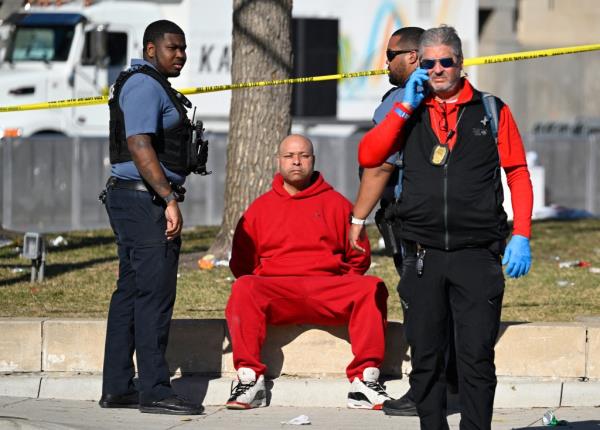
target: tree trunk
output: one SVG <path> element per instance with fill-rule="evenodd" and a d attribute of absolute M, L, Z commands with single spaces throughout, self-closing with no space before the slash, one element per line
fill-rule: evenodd
<path fill-rule="evenodd" d="M 269 188 L 275 168 L 275 156 L 279 142 L 291 131 L 291 87 L 286 85 L 233 90 L 231 99 L 229 140 L 227 152 L 227 166 L 223 218 L 220 230 L 209 251 L 218 259 L 228 258 L 234 231 L 240 216 L 252 201 Z M 289 78 L 292 72 L 291 17 L 293 0 L 233 0 L 232 83 Z"/>

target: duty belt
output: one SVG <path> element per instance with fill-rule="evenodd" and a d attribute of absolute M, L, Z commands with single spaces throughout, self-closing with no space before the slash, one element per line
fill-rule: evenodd
<path fill-rule="evenodd" d="M 107 181 L 104 189 L 100 193 L 98 197 L 99 201 L 103 204 L 107 203 L 106 202 L 107 196 L 107 190 L 111 188 L 116 189 L 122 189 L 133 190 L 137 191 L 150 192 L 150 191 L 143 181 L 139 180 L 124 180 L 111 176 Z M 153 198 L 154 201 L 154 195 Z"/>
<path fill-rule="evenodd" d="M 112 176 L 107 179 L 106 188 L 123 189 L 139 191 L 150 192 L 148 188 L 142 180 L 125 180 Z"/>
<path fill-rule="evenodd" d="M 98 197 L 103 204 L 106 202 L 107 192 L 108 189 L 121 189 L 139 191 L 151 193 L 153 201 L 164 204 L 164 199 L 157 194 L 142 180 L 125 180 L 112 176 L 110 176 L 106 183 L 105 189 L 101 191 L 100 195 Z M 183 186 L 169 182 L 171 188 L 180 196 L 176 199 L 179 203 L 184 201 L 184 195 L 186 191 Z"/>

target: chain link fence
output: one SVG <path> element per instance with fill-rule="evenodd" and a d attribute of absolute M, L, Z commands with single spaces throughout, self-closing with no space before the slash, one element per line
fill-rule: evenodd
<path fill-rule="evenodd" d="M 7 139 L 0 140 L 0 160 L 2 167 L 0 194 L 2 206 L 2 224 L 4 228 L 15 231 L 56 232 L 105 228 L 109 226 L 106 211 L 97 198 L 111 172 L 108 154 L 108 142 L 106 138 L 72 138 L 53 136 Z M 223 133 L 206 133 L 210 143 L 208 168 L 214 174 L 203 177 L 191 174 L 186 182 L 186 199 L 181 208 L 186 226 L 207 225 L 220 225 L 222 216 L 226 169 L 226 157 L 227 135 Z M 317 156 L 317 169 L 323 172 L 327 181 L 353 202 L 359 185 L 356 159 L 357 145 L 363 133 L 353 134 L 343 137 L 324 135 L 312 135 L 308 134 L 314 143 Z"/>
<path fill-rule="evenodd" d="M 595 215 L 600 215 L 600 127 L 596 127 L 593 123 L 557 124 L 538 124 L 528 144 L 528 149 L 537 152 L 538 161 L 545 169 L 545 200 L 549 204 L 586 211 Z"/>

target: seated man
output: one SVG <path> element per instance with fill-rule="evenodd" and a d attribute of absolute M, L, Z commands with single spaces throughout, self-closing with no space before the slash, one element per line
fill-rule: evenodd
<path fill-rule="evenodd" d="M 348 238 L 352 204 L 333 189 L 315 169 L 312 142 L 301 135 L 290 135 L 281 142 L 278 152 L 278 172 L 273 179 L 272 189 L 255 200 L 240 219 L 234 236 L 230 268 L 236 277 L 226 309 L 226 316 L 232 343 L 234 365 L 239 376 L 226 406 L 230 409 L 245 409 L 266 406 L 265 374 L 266 366 L 260 360 L 261 348 L 265 339 L 267 323 L 277 325 L 304 323 L 326 325 L 348 325 L 354 358 L 346 370 L 351 385 L 346 405 L 351 408 L 381 409 L 382 403 L 390 398 L 378 382 L 380 366 L 384 358 L 387 303 L 387 290 L 382 280 L 376 277 L 363 275 L 370 266 L 370 249 L 366 234 L 359 239 L 366 252 L 362 253 L 351 249 Z"/>

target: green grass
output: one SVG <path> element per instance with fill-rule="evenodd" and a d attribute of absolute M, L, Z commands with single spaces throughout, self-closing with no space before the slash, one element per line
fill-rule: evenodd
<path fill-rule="evenodd" d="M 118 265 L 113 236 L 109 230 L 96 231 L 65 234 L 68 245 L 49 249 L 45 279 L 43 283 L 29 284 L 29 261 L 19 257 L 18 243 L 0 249 L 0 317 L 105 317 L 111 293 L 115 287 Z M 600 267 L 600 219 L 567 222 L 534 222 L 532 246 L 534 263 L 531 273 L 525 278 L 507 281 L 503 312 L 503 321 L 572 321 L 583 316 L 600 316 L 600 274 L 593 274 L 586 268 L 559 269 L 558 261 L 585 260 L 595 267 Z M 219 267 L 209 271 L 198 271 L 196 260 L 206 252 L 216 232 L 216 228 L 195 228 L 184 232 L 175 313 L 176 318 L 222 318 L 230 287 L 232 276 L 227 268 Z M 374 251 L 371 273 L 384 279 L 390 291 L 389 303 L 389 319 L 402 319 L 401 310 L 395 289 L 398 279 L 391 259 Z M 369 231 L 373 246 L 378 241 L 377 231 L 370 227 Z"/>

